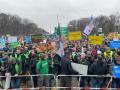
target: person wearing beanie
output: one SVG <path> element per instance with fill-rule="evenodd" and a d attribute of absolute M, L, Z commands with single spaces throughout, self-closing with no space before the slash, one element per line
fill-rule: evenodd
<path fill-rule="evenodd" d="M 107 66 L 105 62 L 103 61 L 102 52 L 98 50 L 97 53 L 97 61 L 93 63 L 90 67 L 89 71 L 91 75 L 107 75 L 108 73 Z M 97 86 L 97 88 L 104 87 L 105 83 L 104 85 L 104 81 L 103 78 L 93 77 L 92 80 L 92 88 L 96 88 Z"/>

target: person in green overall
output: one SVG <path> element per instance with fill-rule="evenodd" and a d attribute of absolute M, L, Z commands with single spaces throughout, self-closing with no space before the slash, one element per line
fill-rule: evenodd
<path fill-rule="evenodd" d="M 39 75 L 40 73 L 39 83 L 37 84 L 41 86 L 40 87 L 46 86 L 44 87 L 49 87 L 49 79 L 47 75 L 45 74 L 48 74 L 49 71 L 48 66 L 48 61 L 46 56 L 43 52 L 40 57 L 40 59 L 37 63 L 36 66 L 36 70 Z"/>
<path fill-rule="evenodd" d="M 15 55 L 10 56 L 10 62 L 11 64 L 9 66 L 8 72 L 10 72 L 12 76 L 16 76 L 14 77 L 12 77 L 11 80 L 11 88 L 14 89 L 19 89 L 20 88 L 21 78 L 22 77 L 17 77 L 22 74 L 22 70 L 21 61 L 20 54 L 20 50 L 17 50 Z"/>

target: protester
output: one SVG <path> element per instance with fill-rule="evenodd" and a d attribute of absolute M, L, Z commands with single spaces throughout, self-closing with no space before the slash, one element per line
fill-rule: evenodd
<path fill-rule="evenodd" d="M 109 42 L 104 43 L 101 45 L 95 45 L 87 44 L 86 45 L 87 41 L 83 40 L 79 41 L 70 41 L 69 43 L 65 43 L 66 47 L 64 48 L 65 54 L 64 56 L 59 56 L 59 51 L 58 53 L 56 47 L 52 47 L 51 42 L 44 44 L 40 42 L 41 43 L 22 44 L 16 47 L 12 48 L 11 48 L 9 43 L 7 43 L 5 48 L 2 49 L 4 50 L 0 50 L 0 76 L 5 76 L 5 77 L 0 78 L 0 87 L 4 89 L 5 85 L 6 76 L 6 73 L 10 73 L 12 77 L 11 80 L 11 89 L 14 89 L 22 87 L 20 83 L 25 83 L 27 86 L 26 82 L 29 83 L 29 80 L 32 80 L 31 86 L 35 88 L 40 87 L 54 87 L 55 85 L 55 77 L 56 79 L 58 75 L 75 75 L 79 73 L 75 71 L 74 71 L 71 65 L 71 63 L 80 64 L 88 66 L 88 71 L 87 75 L 114 75 L 113 72 L 113 67 L 115 66 L 119 66 L 120 62 L 119 64 L 120 53 L 119 49 L 110 49 L 109 46 Z M 104 87 L 109 83 L 110 79 L 109 77 L 106 78 L 101 76 L 101 78 L 97 77 L 93 77 L 91 78 L 87 76 L 85 78 L 83 74 L 83 76 L 81 76 L 81 80 L 79 81 L 80 85 L 77 86 L 83 87 L 83 88 L 87 86 L 95 88 L 99 88 Z M 71 83 L 74 82 L 79 82 L 76 80 L 77 81 L 72 81 L 72 77 L 67 76 L 62 77 L 62 76 L 57 78 L 60 80 L 60 86 L 63 87 L 68 87 L 68 89 L 66 90 L 70 90 L 72 85 Z M 115 88 L 120 88 L 120 86 L 119 79 L 114 77 L 112 80 L 112 87 Z M 22 78 L 20 78 L 21 76 L 19 75 L 37 75 L 38 73 L 39 77 L 37 76 L 32 76 L 31 78 L 27 76 Z M 48 74 L 52 74 L 53 75 L 48 75 Z M 117 54 L 117 55 L 114 54 L 118 53 Z M 47 75 L 42 75 L 45 74 Z"/>
<path fill-rule="evenodd" d="M 9 63 L 8 58 L 9 60 L 8 54 L 6 52 L 2 54 L 1 63 L 0 71 L 2 76 L 5 76 L 8 71 L 9 67 Z M 5 82 L 6 78 L 4 77 L 1 78 L 2 88 L 5 88 Z"/>
<path fill-rule="evenodd" d="M 11 82 L 11 87 L 14 89 L 19 89 L 20 87 L 21 81 L 21 77 L 19 77 L 17 76 L 22 74 L 22 67 L 21 62 L 20 53 L 21 53 L 19 49 L 16 51 L 15 57 L 9 58 L 12 60 L 10 61 L 11 63 L 9 66 L 9 72 L 10 72 L 12 76 L 16 76 L 14 77 L 12 77 Z"/>
<path fill-rule="evenodd" d="M 88 66 L 88 69 L 89 69 L 91 62 L 92 61 L 91 58 L 89 58 L 89 55 L 90 53 L 87 53 L 87 55 L 84 53 L 81 54 L 81 61 L 80 61 L 80 64 L 87 65 Z M 81 77 L 81 81 L 80 81 L 80 87 L 85 87 L 85 86 L 89 86 L 89 78 L 88 77 Z M 87 74 L 89 74 L 89 70 L 88 71 Z M 88 55 L 88 56 L 87 56 Z"/>
<path fill-rule="evenodd" d="M 36 66 L 36 70 L 39 75 L 40 73 L 39 82 L 40 83 L 38 83 L 40 87 L 40 88 L 44 86 L 47 87 L 49 87 L 49 79 L 47 75 L 45 74 L 48 74 L 49 70 L 48 65 L 48 60 L 47 62 L 48 57 L 45 57 L 47 56 L 43 53 L 41 53 L 40 59 L 37 63 Z"/>
<path fill-rule="evenodd" d="M 97 51 L 97 61 L 92 64 L 90 68 L 90 71 L 88 71 L 92 74 L 90 75 L 107 75 L 108 73 L 107 66 L 105 62 L 104 62 L 101 54 L 103 53 L 101 51 Z M 92 87 L 95 88 L 99 88 L 104 87 L 105 83 L 104 82 L 104 78 L 102 77 L 96 77 L 92 78 Z"/>
<path fill-rule="evenodd" d="M 55 75 L 56 76 L 60 74 L 61 72 L 61 58 L 57 53 L 56 51 L 53 51 L 52 54 L 53 66 L 54 66 L 53 71 Z"/>
<path fill-rule="evenodd" d="M 36 71 L 36 65 L 37 59 L 35 51 L 34 50 L 30 53 L 29 57 L 30 65 L 30 74 L 32 75 L 36 75 L 37 74 Z M 35 87 L 39 86 L 37 84 L 37 76 L 33 76 L 32 78 L 33 78 L 34 87 Z"/>
<path fill-rule="evenodd" d="M 116 78 L 113 78 L 112 84 L 112 88 L 120 88 L 120 79 L 115 77 Z M 117 51 L 117 55 L 115 57 L 114 65 L 112 66 L 120 66 L 120 51 Z"/>
<path fill-rule="evenodd" d="M 72 68 L 71 64 L 72 60 L 71 62 L 72 57 L 72 53 L 71 50 L 67 50 L 65 53 L 65 56 L 62 57 L 61 62 L 61 74 L 64 75 L 71 75 L 78 74 L 78 72 L 74 71 Z M 60 84 L 61 87 L 66 87 L 67 89 L 65 90 L 71 90 L 71 88 L 69 88 L 73 85 L 71 84 L 72 82 L 72 77 L 70 76 L 61 76 L 60 78 L 60 82 L 61 86 Z M 60 89 L 63 90 L 65 89 Z"/>

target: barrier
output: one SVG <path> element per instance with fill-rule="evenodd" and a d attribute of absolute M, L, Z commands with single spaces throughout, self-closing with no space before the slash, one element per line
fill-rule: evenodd
<path fill-rule="evenodd" d="M 44 74 L 30 75 L 26 75 L 12 76 L 6 74 L 6 76 L 0 76 L 0 80 L 1 84 L 0 90 L 3 90 L 1 89 L 5 90 L 9 89 L 10 90 L 9 87 L 10 89 L 10 83 L 12 87 L 14 79 L 17 80 L 15 79 L 20 79 L 21 81 L 20 86 L 20 90 L 24 90 L 25 89 L 26 90 L 26 88 L 31 90 L 35 90 L 37 88 L 42 88 L 41 81 L 43 84 L 44 80 L 45 79 L 46 79 L 45 82 L 46 80 L 45 84 L 47 81 L 48 85 L 51 79 L 52 77 L 52 79 L 55 83 L 55 75 L 53 74 Z M 38 86 L 34 86 L 35 83 L 37 83 Z M 35 76 L 37 81 L 35 82 L 34 79 L 35 81 Z M 29 82 L 27 84 L 25 83 L 22 82 L 25 82 Z M 52 86 L 51 87 L 47 87 L 47 88 L 51 88 Z M 38 85 L 39 83 L 40 85 L 41 86 Z M 27 77 L 27 81 L 26 79 Z M 22 85 L 22 84 L 23 83 L 23 86 Z M 12 88 L 11 90 L 13 90 Z"/>
<path fill-rule="evenodd" d="M 102 76 L 96 75 L 83 75 L 85 76 L 81 75 L 58 75 L 56 79 L 56 88 L 63 89 L 67 89 L 78 90 L 82 89 L 87 90 L 92 90 L 90 89 L 95 90 L 113 90 L 116 88 L 112 88 L 111 85 L 112 81 L 114 77 L 113 76 L 101 75 Z M 104 83 L 108 82 L 107 83 L 104 87 L 99 88 L 101 87 L 92 87 L 90 86 L 92 85 L 88 86 L 81 87 L 81 81 L 84 79 L 88 80 L 89 79 L 92 81 L 94 79 L 98 79 L 98 81 L 101 77 L 102 79 L 100 80 L 105 80 L 106 82 Z M 68 83 L 72 83 L 70 84 L 72 85 L 67 87 L 67 83 L 66 86 L 64 86 L 65 84 L 66 83 L 60 81 L 66 81 L 64 82 L 66 82 L 67 79 L 67 81 Z M 59 85 L 61 84 L 64 83 L 64 85 L 63 86 Z M 75 84 L 76 83 L 76 86 L 73 85 L 73 82 Z M 75 80 L 75 79 L 72 78 L 76 78 L 76 82 Z M 59 77 L 60 78 L 62 78 L 60 79 L 57 78 Z M 85 82 L 84 80 L 82 83 Z M 64 78 L 61 77 L 66 77 Z M 92 83 L 93 83 L 93 82 L 89 82 Z M 66 80 L 64 80 L 65 79 L 66 78 Z M 62 80 L 61 79 L 62 79 L 64 79 Z"/>
<path fill-rule="evenodd" d="M 58 75 L 56 78 L 54 74 L 46 74 L 42 75 L 36 74 L 38 75 L 25 75 L 13 76 L 9 76 L 9 77 L 13 78 L 20 77 L 30 77 L 30 87 L 21 87 L 18 89 L 23 90 L 37 90 L 41 89 L 45 88 L 43 89 L 54 90 L 65 89 L 66 90 L 71 88 L 73 90 L 82 90 L 80 89 L 88 90 L 92 90 L 90 89 L 95 90 L 113 90 L 117 88 L 114 88 L 110 87 L 110 85 L 114 77 L 113 76 L 101 75 L 102 76 L 96 75 L 85 75 L 87 76 L 83 75 L 85 76 L 81 75 Z M 80 84 L 81 86 L 81 82 L 80 82 L 84 77 L 87 78 L 91 79 L 94 78 L 104 78 L 103 81 L 104 79 L 107 80 L 107 83 L 105 87 L 100 87 L 102 88 L 97 87 L 93 87 L 89 86 L 81 87 Z M 33 82 L 34 84 L 33 79 L 34 76 L 38 76 L 36 77 L 43 76 L 48 76 L 48 77 L 52 76 L 54 79 L 55 85 L 51 87 L 45 86 L 47 87 L 43 87 L 37 86 L 39 87 L 34 87 Z M 64 87 L 66 86 L 62 87 L 61 84 L 60 86 L 61 82 L 60 80 L 63 78 L 61 77 L 71 77 L 73 81 L 72 81 L 74 84 L 71 84 L 70 88 L 69 86 L 67 87 L 68 86 Z M 7 78 L 8 76 L 0 76 L 0 78 Z M 0 89 L 1 90 L 8 90 L 3 88 L 1 88 Z M 76 84 L 76 86 L 74 86 L 75 82 Z M 8 89 L 11 90 L 15 90 L 13 89 Z M 69 80 L 71 79 L 66 79 Z"/>

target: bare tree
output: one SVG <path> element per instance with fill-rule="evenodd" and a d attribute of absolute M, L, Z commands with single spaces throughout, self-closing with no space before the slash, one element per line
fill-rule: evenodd
<path fill-rule="evenodd" d="M 44 32 L 46 31 L 40 28 L 34 23 L 27 19 L 22 19 L 18 16 L 14 15 L 13 17 L 13 15 L 9 15 L 2 13 L 0 13 L 0 35 L 4 35 L 8 34 L 13 35 L 21 35 L 36 34 L 42 34 L 43 30 Z"/>

